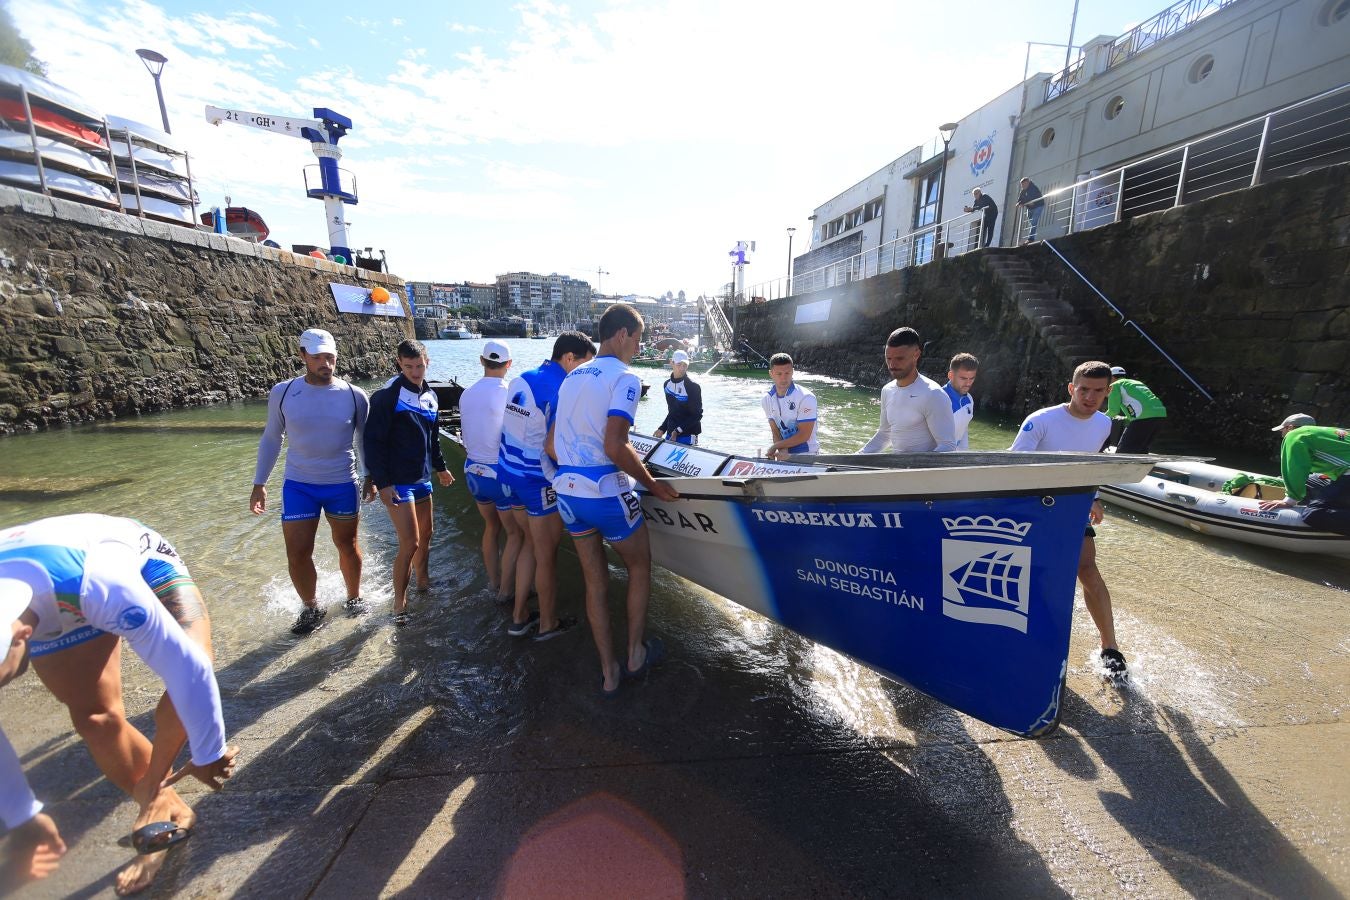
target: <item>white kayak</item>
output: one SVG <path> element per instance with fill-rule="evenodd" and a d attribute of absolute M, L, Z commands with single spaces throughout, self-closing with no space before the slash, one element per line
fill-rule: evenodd
<path fill-rule="evenodd" d="M 1248 485 L 1240 494 L 1226 494 L 1222 486 L 1243 471 L 1200 462 L 1169 461 L 1155 466 L 1147 477 L 1138 483 L 1106 485 L 1101 488 L 1102 495 L 1115 505 L 1205 534 L 1290 552 L 1350 556 L 1350 537 L 1313 529 L 1304 524 L 1302 508 L 1291 508 L 1264 511 L 1259 508 L 1263 500 L 1282 499 L 1285 495 L 1282 488 L 1261 484 Z"/>

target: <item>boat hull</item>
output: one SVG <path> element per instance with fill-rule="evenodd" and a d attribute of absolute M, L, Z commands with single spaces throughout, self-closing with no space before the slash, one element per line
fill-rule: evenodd
<path fill-rule="evenodd" d="M 1105 485 L 1101 492 L 1110 503 L 1140 514 L 1186 528 L 1194 532 L 1288 552 L 1350 557 L 1350 537 L 1311 529 L 1305 524 L 1299 511 L 1291 508 L 1262 511 L 1259 499 L 1226 495 L 1219 489 L 1225 481 L 1237 475 L 1239 471 L 1203 464 L 1177 461 L 1166 464 L 1165 478 L 1153 473 L 1138 483 Z"/>
<path fill-rule="evenodd" d="M 666 503 L 646 493 L 640 496 L 655 563 L 980 720 L 1023 736 L 1040 736 L 1056 727 L 1067 664 L 1078 559 L 1094 489 L 1047 466 L 954 466 L 931 472 L 799 470 L 735 457 L 709 471 L 698 450 L 681 453 L 663 442 L 644 456 L 658 472 L 686 465 L 701 471 L 674 483 L 682 498 Z M 1042 488 L 1018 487 L 1018 479 L 1035 475 Z M 653 442 L 633 440 L 641 454 Z M 1143 474 L 1148 465 L 1135 462 L 1133 472 Z"/>

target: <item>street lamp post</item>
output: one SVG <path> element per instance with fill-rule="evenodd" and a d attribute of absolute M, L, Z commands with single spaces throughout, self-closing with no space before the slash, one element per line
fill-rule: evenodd
<path fill-rule="evenodd" d="M 950 141 L 958 127 L 958 123 L 947 123 L 938 127 L 943 141 L 943 153 L 938 185 L 938 201 L 936 215 L 935 243 L 934 250 L 935 256 L 945 256 L 945 247 L 943 243 L 942 225 L 943 219 L 943 202 L 945 190 L 945 179 Z"/>
<path fill-rule="evenodd" d="M 792 246 L 795 227 L 787 227 L 788 243 L 788 263 L 787 286 L 787 291 L 785 296 L 790 296 L 792 292 L 792 264 L 793 260 L 792 253 Z"/>
<path fill-rule="evenodd" d="M 170 127 L 160 81 L 160 75 L 167 61 L 166 57 L 153 50 L 141 48 L 134 51 L 142 60 L 147 69 L 153 76 L 164 130 L 167 135 L 171 133 Z"/>

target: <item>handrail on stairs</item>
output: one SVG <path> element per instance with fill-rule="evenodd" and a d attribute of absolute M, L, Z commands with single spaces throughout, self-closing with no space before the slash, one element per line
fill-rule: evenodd
<path fill-rule="evenodd" d="M 1048 239 L 1042 243 L 1072 272 L 1077 276 L 1121 319 L 1124 326 L 1134 328 L 1138 333 L 1143 338 L 1205 397 L 1208 401 L 1213 402 L 1213 396 L 1202 386 L 1138 324 L 1129 318 L 1094 284 L 1065 257 Z"/>

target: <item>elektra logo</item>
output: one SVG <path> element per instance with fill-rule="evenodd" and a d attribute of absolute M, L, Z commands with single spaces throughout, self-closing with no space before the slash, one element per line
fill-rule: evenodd
<path fill-rule="evenodd" d="M 674 470 L 687 475 L 696 476 L 703 474 L 703 466 L 689 459 L 689 449 L 681 447 L 672 451 L 666 458 L 665 465 Z"/>
<path fill-rule="evenodd" d="M 1031 522 L 1020 523 L 1008 518 L 980 515 L 941 519 L 950 537 L 942 540 L 943 586 L 943 612 L 945 616 L 967 622 L 1005 626 L 1026 634 L 1029 608 L 1031 548 L 969 539 L 982 538 L 1020 544 L 1032 526 Z"/>

